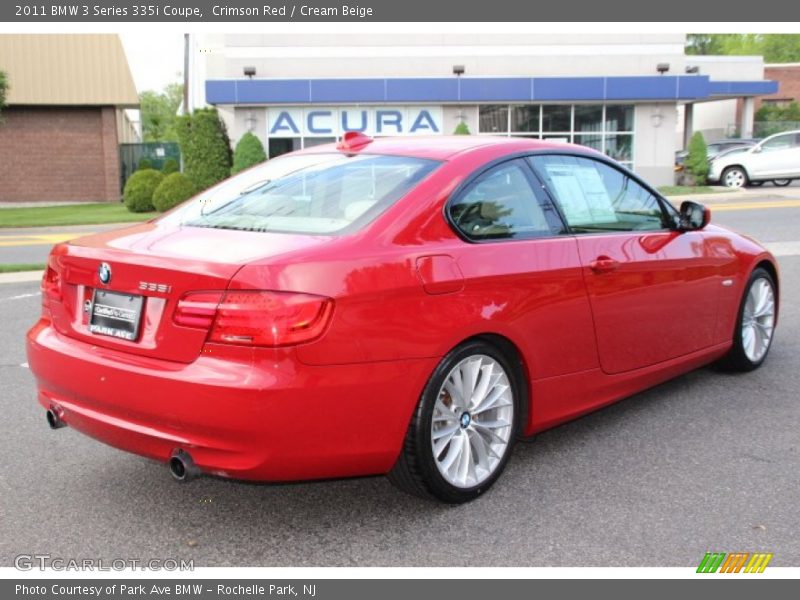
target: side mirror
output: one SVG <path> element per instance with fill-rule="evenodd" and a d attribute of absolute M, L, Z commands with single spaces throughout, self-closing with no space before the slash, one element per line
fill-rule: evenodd
<path fill-rule="evenodd" d="M 703 229 L 710 221 L 710 209 L 699 203 L 687 200 L 683 202 L 680 207 L 680 231 L 693 231 Z"/>
<path fill-rule="evenodd" d="M 752 148 L 752 153 L 761 153 L 762 151 L 762 147 L 761 145 L 757 145 Z"/>

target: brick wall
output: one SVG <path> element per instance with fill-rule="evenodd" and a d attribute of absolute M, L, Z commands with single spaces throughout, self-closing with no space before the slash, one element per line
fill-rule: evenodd
<path fill-rule="evenodd" d="M 3 111 L 4 123 L 0 125 L 0 201 L 115 201 L 119 199 L 119 167 L 115 108 L 111 107 L 33 107 L 10 106 Z"/>
<path fill-rule="evenodd" d="M 800 102 L 800 66 L 783 66 L 765 67 L 764 78 L 768 80 L 779 81 L 779 88 L 778 93 L 761 97 L 756 100 L 756 111 L 760 107 L 764 99 L 779 99 L 794 100 Z"/>

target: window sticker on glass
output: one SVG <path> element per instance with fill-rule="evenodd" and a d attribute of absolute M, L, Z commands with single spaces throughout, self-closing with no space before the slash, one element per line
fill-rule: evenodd
<path fill-rule="evenodd" d="M 552 163 L 545 166 L 554 189 L 553 191 L 559 200 L 568 222 L 573 225 L 596 223 L 613 223 L 617 220 L 611 199 L 599 173 L 593 167 L 577 167 Z"/>

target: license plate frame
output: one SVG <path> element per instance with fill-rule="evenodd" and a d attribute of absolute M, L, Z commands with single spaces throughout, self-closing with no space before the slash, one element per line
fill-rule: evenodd
<path fill-rule="evenodd" d="M 99 289 L 94 289 L 88 327 L 91 333 L 133 342 L 137 341 L 139 335 L 144 303 L 144 296 Z"/>

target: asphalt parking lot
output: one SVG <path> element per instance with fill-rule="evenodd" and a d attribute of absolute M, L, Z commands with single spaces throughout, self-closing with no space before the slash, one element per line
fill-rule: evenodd
<path fill-rule="evenodd" d="M 24 364 L 23 335 L 39 314 L 38 283 L 0 284 L 0 372 L 2 379 L 0 449 L 0 566 L 12 566 L 16 554 L 44 553 L 63 558 L 194 559 L 197 566 L 696 566 L 707 551 L 773 551 L 772 566 L 800 566 L 800 368 L 800 251 L 800 207 L 780 208 L 714 212 L 714 221 L 782 245 L 782 301 L 780 321 L 771 355 L 762 369 L 748 375 L 728 375 L 704 368 L 518 445 L 507 471 L 493 490 L 472 504 L 452 508 L 400 494 L 383 477 L 288 485 L 254 485 L 204 478 L 184 485 L 174 483 L 162 465 L 105 446 L 68 429 L 51 432 L 34 397 L 33 379 Z"/>

